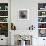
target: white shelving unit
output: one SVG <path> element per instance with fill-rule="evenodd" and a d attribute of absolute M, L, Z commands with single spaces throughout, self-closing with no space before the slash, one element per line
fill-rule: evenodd
<path fill-rule="evenodd" d="M 38 31 L 41 36 L 40 37 L 46 37 L 46 35 L 45 34 L 41 34 L 41 31 L 45 31 L 46 34 L 46 3 L 39 3 L 38 6 Z M 41 8 L 43 9 L 40 9 Z M 42 36 L 42 35 L 43 35 L 44 36 Z"/>
<path fill-rule="evenodd" d="M 8 45 L 8 27 L 9 21 L 8 22 L 9 18 L 8 14 L 9 16 L 8 11 L 8 2 L 6 3 L 2 2 L 1 4 L 0 2 L 0 29 L 1 27 L 0 31 L 1 29 L 0 33 L 0 37 L 1 35 L 0 40 L 0 45 Z M 0 1 L 1 3 L 1 0 Z M 6 7 L 5 8 L 5 6 L 6 6 Z M 4 28 L 4 29 L 3 30 L 3 28 Z M 4 32 L 5 32 L 5 33 L 4 34 Z"/>
<path fill-rule="evenodd" d="M 8 3 L 0 3 L 0 27 L 2 30 L 5 30 L 6 29 L 7 30 L 7 33 L 8 33 L 8 23 L 9 23 L 8 20 L 9 18 L 8 18 Z M 5 29 L 3 29 L 5 27 Z M 7 27 L 7 29 L 6 28 Z M 7 25 L 7 26 L 6 26 Z M 8 35 L 8 34 L 7 35 Z M 8 36 L 7 36 L 8 37 Z"/>

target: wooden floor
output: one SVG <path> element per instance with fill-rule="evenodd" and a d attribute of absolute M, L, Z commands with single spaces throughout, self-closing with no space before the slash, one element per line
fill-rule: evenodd
<path fill-rule="evenodd" d="M 9 46 L 7 45 L 0 45 L 1 46 Z"/>

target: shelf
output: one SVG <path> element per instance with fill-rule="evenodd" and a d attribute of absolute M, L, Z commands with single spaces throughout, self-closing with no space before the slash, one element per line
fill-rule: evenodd
<path fill-rule="evenodd" d="M 0 16 L 1 17 L 9 17 L 7 16 Z"/>
<path fill-rule="evenodd" d="M 0 10 L 1 11 L 9 11 L 7 10 Z"/>
<path fill-rule="evenodd" d="M 46 17 L 46 15 L 42 16 L 37 16 L 40 17 Z"/>
<path fill-rule="evenodd" d="M 37 28 L 40 29 L 46 29 L 46 28 Z"/>
<path fill-rule="evenodd" d="M 0 22 L 1 23 L 9 23 L 7 22 Z"/>
<path fill-rule="evenodd" d="M 37 22 L 40 23 L 46 23 L 46 22 Z"/>
<path fill-rule="evenodd" d="M 37 10 L 40 11 L 46 11 L 46 10 Z"/>

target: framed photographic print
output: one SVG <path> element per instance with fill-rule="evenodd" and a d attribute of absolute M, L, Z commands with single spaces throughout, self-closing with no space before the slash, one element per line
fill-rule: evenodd
<path fill-rule="evenodd" d="M 18 19 L 21 20 L 29 20 L 29 9 L 19 9 L 18 11 L 19 15 L 18 13 Z"/>

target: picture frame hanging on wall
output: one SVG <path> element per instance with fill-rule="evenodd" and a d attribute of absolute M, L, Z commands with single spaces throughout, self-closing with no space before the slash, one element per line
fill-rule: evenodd
<path fill-rule="evenodd" d="M 18 19 L 21 20 L 29 20 L 29 9 L 19 9 L 18 12 Z"/>

